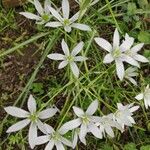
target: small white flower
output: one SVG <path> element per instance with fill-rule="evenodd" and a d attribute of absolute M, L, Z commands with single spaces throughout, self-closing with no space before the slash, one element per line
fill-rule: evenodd
<path fill-rule="evenodd" d="M 140 108 L 138 107 L 140 106 L 134 106 L 133 107 L 134 103 L 132 103 L 128 105 L 123 106 L 121 103 L 117 103 L 118 110 L 114 113 L 114 120 L 118 122 L 124 130 L 124 126 L 126 125 L 127 126 L 133 126 L 131 125 L 136 123 L 135 122 L 132 116 L 134 111 L 135 111 Z"/>
<path fill-rule="evenodd" d="M 122 50 L 130 59 L 132 58 L 136 61 L 142 62 L 144 63 L 149 62 L 149 60 L 143 56 L 137 53 L 137 52 L 141 50 L 144 45 L 144 43 L 141 43 L 136 45 L 132 47 L 132 46 L 134 42 L 134 38 L 130 37 L 127 33 L 125 36 L 125 39 L 122 44 Z"/>
<path fill-rule="evenodd" d="M 79 69 L 75 62 L 82 61 L 88 60 L 86 59 L 88 58 L 81 56 L 76 56 L 83 48 L 84 44 L 85 43 L 81 42 L 75 46 L 71 53 L 70 52 L 67 44 L 64 40 L 63 38 L 61 45 L 62 47 L 62 49 L 65 55 L 57 53 L 49 54 L 47 57 L 53 60 L 61 60 L 63 61 L 59 64 L 58 69 L 62 69 L 63 68 L 69 64 L 74 75 L 78 78 L 79 76 Z"/>
<path fill-rule="evenodd" d="M 34 4 L 36 9 L 38 13 L 38 15 L 32 14 L 34 13 L 26 12 L 21 12 L 19 13 L 27 18 L 34 20 L 36 20 L 37 24 L 43 24 L 49 21 L 50 19 L 50 12 L 48 8 L 49 7 L 51 6 L 50 0 L 45 0 L 44 7 L 44 9 L 38 0 L 34 0 L 33 4 Z"/>
<path fill-rule="evenodd" d="M 105 50 L 109 52 L 110 53 L 106 55 L 103 62 L 107 64 L 108 63 L 112 63 L 110 62 L 115 61 L 116 66 L 117 74 L 120 80 L 123 80 L 125 73 L 124 69 L 124 65 L 123 63 L 124 61 L 134 66 L 139 67 L 139 65 L 137 61 L 131 57 L 130 57 L 124 53 L 123 54 L 124 46 L 130 47 L 127 45 L 131 45 L 131 44 L 133 40 L 133 39 L 130 38 L 129 41 L 127 38 L 120 46 L 120 39 L 119 34 L 117 28 L 116 29 L 114 33 L 113 40 L 113 44 L 112 46 L 109 42 L 102 38 L 95 38 L 96 43 Z M 125 44 L 126 42 L 126 46 Z"/>
<path fill-rule="evenodd" d="M 138 75 L 137 71 L 136 73 L 137 69 L 138 68 L 132 67 L 128 67 L 130 68 L 126 69 L 124 78 L 127 79 L 136 86 L 137 86 L 137 83 L 135 79 L 132 78 L 138 76 Z"/>
<path fill-rule="evenodd" d="M 45 128 L 45 132 L 46 130 L 45 134 L 47 135 L 40 136 L 36 138 L 35 143 L 36 145 L 40 145 L 48 142 L 48 143 L 45 148 L 44 150 L 52 150 L 55 145 L 56 147 L 56 149 L 59 150 L 65 150 L 64 144 L 65 145 L 71 147 L 72 147 L 72 143 L 67 139 L 62 136 L 65 134 L 63 134 L 59 131 L 61 128 L 56 131 L 50 126 L 46 124 L 44 124 Z"/>
<path fill-rule="evenodd" d="M 89 6 L 92 6 L 96 4 L 99 0 L 91 0 Z M 84 1 L 85 0 L 75 0 L 77 3 L 81 5 Z"/>
<path fill-rule="evenodd" d="M 116 127 L 118 129 L 122 131 L 122 129 L 120 125 L 114 120 L 113 119 L 113 114 L 110 114 L 106 116 L 105 115 L 100 118 L 100 119 L 96 124 L 98 127 L 99 125 L 100 130 L 105 138 L 106 134 L 104 133 L 107 133 L 110 137 L 114 137 L 114 132 L 112 128 L 112 127 Z"/>
<path fill-rule="evenodd" d="M 135 97 L 137 100 L 141 100 L 144 99 L 144 103 L 147 110 L 149 106 L 150 108 L 150 89 L 149 85 L 147 85 L 144 91 L 145 92 L 143 92 L 139 94 Z"/>
<path fill-rule="evenodd" d="M 71 32 L 72 27 L 73 28 L 75 28 L 85 31 L 91 31 L 90 27 L 84 24 L 76 23 L 74 22 L 78 20 L 79 16 L 79 12 L 76 13 L 73 17 L 69 18 L 70 10 L 70 6 L 68 0 L 62 0 L 62 11 L 63 17 L 53 8 L 52 7 L 48 7 L 51 13 L 58 21 L 55 21 L 47 23 L 45 26 L 49 27 L 53 27 L 54 28 L 63 26 L 66 32 Z"/>
<path fill-rule="evenodd" d="M 98 101 L 96 100 L 92 102 L 86 111 L 85 113 L 81 108 L 79 108 L 74 106 L 73 108 L 74 112 L 78 117 L 79 118 L 70 121 L 64 124 L 61 129 L 62 130 L 61 132 L 65 133 L 69 131 L 70 130 L 80 127 L 79 136 L 80 141 L 86 145 L 86 140 L 85 138 L 88 132 L 92 133 L 95 137 L 100 138 L 102 138 L 102 135 L 99 129 L 95 124 L 99 118 L 100 117 L 94 116 L 93 115 L 96 111 L 98 107 Z"/>
<path fill-rule="evenodd" d="M 7 113 L 15 117 L 22 118 L 24 118 L 24 120 L 20 121 L 17 123 L 8 128 L 7 133 L 15 132 L 22 129 L 29 124 L 30 124 L 28 136 L 29 143 L 32 149 L 33 149 L 35 145 L 34 141 L 37 136 L 37 126 L 42 132 L 43 130 L 43 124 L 40 120 L 46 119 L 51 117 L 54 116 L 57 111 L 57 109 L 55 108 L 49 108 L 44 110 L 40 112 L 39 113 L 36 109 L 36 102 L 32 95 L 31 94 L 28 100 L 28 108 L 29 112 L 24 110 L 23 109 L 12 106 L 6 107 L 4 108 Z"/>

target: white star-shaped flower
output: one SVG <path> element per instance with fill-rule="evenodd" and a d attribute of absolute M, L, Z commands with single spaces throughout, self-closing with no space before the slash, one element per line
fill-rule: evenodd
<path fill-rule="evenodd" d="M 65 133 L 76 128 L 80 127 L 79 132 L 79 137 L 80 141 L 86 145 L 86 140 L 85 138 L 88 132 L 92 133 L 96 138 L 100 138 L 101 140 L 102 136 L 102 135 L 99 129 L 96 125 L 95 123 L 96 123 L 99 118 L 100 117 L 94 116 L 93 115 L 96 111 L 98 107 L 98 101 L 96 100 L 91 103 L 85 113 L 81 108 L 79 108 L 74 106 L 73 108 L 74 112 L 78 117 L 79 118 L 70 121 L 64 124 L 61 129 L 63 133 Z"/>
<path fill-rule="evenodd" d="M 147 110 L 149 106 L 150 108 L 150 89 L 149 85 L 147 85 L 144 91 L 145 92 L 143 92 L 139 94 L 135 97 L 137 100 L 141 100 L 144 99 L 144 103 Z"/>
<path fill-rule="evenodd" d="M 129 57 L 135 60 L 136 61 L 142 62 L 144 63 L 149 62 L 149 60 L 143 56 L 137 53 L 142 49 L 142 48 L 144 45 L 144 43 L 141 43 L 136 45 L 132 47 L 132 46 L 134 43 L 134 38 L 129 36 L 127 33 L 125 36 L 125 39 L 122 44 L 122 51 Z"/>
<path fill-rule="evenodd" d="M 30 124 L 28 135 L 28 140 L 31 147 L 33 149 L 35 145 L 34 141 L 37 136 L 37 128 L 39 128 L 42 132 L 43 130 L 43 124 L 40 120 L 41 118 L 41 120 L 49 118 L 55 115 L 55 113 L 59 110 L 56 108 L 49 108 L 44 110 L 40 112 L 36 110 L 36 102 L 32 95 L 30 95 L 28 101 L 28 108 L 29 112 L 24 110 L 23 109 L 12 106 L 6 107 L 4 108 L 7 113 L 15 117 L 22 118 L 25 120 L 20 121 L 8 128 L 7 133 L 15 132 L 22 129 L 29 124 Z"/>
<path fill-rule="evenodd" d="M 51 13 L 58 21 L 48 22 L 45 26 L 49 27 L 53 27 L 54 28 L 63 26 L 66 32 L 71 32 L 72 27 L 73 28 L 75 28 L 85 31 L 91 31 L 91 28 L 88 26 L 84 24 L 76 23 L 74 23 L 78 20 L 79 16 L 80 13 L 78 11 L 73 17 L 69 18 L 70 12 L 70 6 L 68 0 L 62 0 L 62 11 L 63 17 L 53 8 L 52 7 L 48 7 Z"/>
<path fill-rule="evenodd" d="M 139 67 L 140 67 L 137 61 L 125 54 L 123 50 L 124 50 L 125 42 L 127 47 L 129 44 L 130 46 L 130 42 L 131 43 L 133 39 L 130 38 L 130 40 L 126 39 L 121 45 L 120 43 L 120 39 L 119 34 L 117 28 L 114 33 L 113 40 L 113 44 L 112 46 L 109 42 L 102 38 L 95 38 L 96 43 L 105 50 L 109 52 L 110 53 L 106 55 L 103 62 L 107 64 L 108 63 L 112 63 L 110 62 L 115 61 L 117 74 L 120 80 L 123 80 L 125 73 L 124 69 L 124 65 L 123 63 L 124 61 L 134 66 Z"/>
<path fill-rule="evenodd" d="M 45 0 L 44 7 L 44 9 L 38 0 L 34 0 L 33 4 L 34 4 L 36 9 L 38 13 L 36 16 L 35 14 L 28 12 L 21 12 L 19 13 L 27 18 L 34 20 L 36 20 L 37 25 L 38 24 L 42 24 L 47 23 L 50 19 L 50 15 L 51 17 L 49 9 L 47 8 L 51 6 L 50 0 Z"/>
<path fill-rule="evenodd" d="M 134 106 L 133 107 L 134 103 L 132 103 L 128 105 L 123 106 L 121 103 L 117 103 L 118 110 L 114 113 L 114 120 L 118 122 L 124 130 L 124 126 L 126 125 L 127 126 L 133 126 L 131 125 L 136 123 L 135 122 L 132 116 L 134 111 L 135 111 L 140 108 L 138 107 L 140 106 Z"/>
<path fill-rule="evenodd" d="M 124 78 L 128 80 L 136 86 L 137 86 L 137 82 L 136 81 L 133 77 L 139 76 L 138 75 L 137 71 L 136 73 L 137 69 L 136 67 L 130 67 L 126 69 Z"/>
<path fill-rule="evenodd" d="M 71 147 L 72 147 L 72 142 L 71 142 L 67 139 L 63 137 L 64 133 L 63 135 L 60 131 L 61 128 L 56 131 L 50 126 L 46 124 L 44 124 L 45 128 L 45 133 L 44 133 L 45 135 L 37 137 L 35 141 L 35 143 L 36 145 L 40 145 L 48 142 L 48 144 L 46 146 L 44 150 L 52 150 L 55 145 L 56 147 L 56 149 L 59 150 L 65 150 L 64 144 L 65 145 Z"/>
<path fill-rule="evenodd" d="M 88 60 L 86 59 L 88 58 L 81 56 L 76 56 L 83 48 L 84 44 L 85 43 L 81 42 L 75 46 L 71 53 L 70 52 L 67 44 L 64 40 L 63 38 L 61 45 L 62 47 L 62 49 L 65 55 L 57 53 L 49 54 L 47 57 L 53 60 L 61 60 L 63 61 L 59 64 L 58 69 L 62 69 L 63 68 L 69 64 L 73 73 L 75 76 L 76 77 L 78 78 L 79 76 L 79 69 L 75 62 L 82 61 Z"/>
<path fill-rule="evenodd" d="M 98 126 L 99 126 L 101 132 L 104 137 L 106 137 L 106 132 L 110 137 L 114 137 L 114 132 L 112 128 L 112 127 L 116 127 L 118 129 L 122 131 L 123 130 L 119 124 L 115 121 L 113 119 L 113 114 L 110 114 L 106 116 L 105 115 L 101 117 L 97 123 L 95 124 Z"/>

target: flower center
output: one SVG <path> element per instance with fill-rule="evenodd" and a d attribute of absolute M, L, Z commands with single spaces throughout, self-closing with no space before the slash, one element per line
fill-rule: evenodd
<path fill-rule="evenodd" d="M 112 54 L 114 56 L 112 57 L 116 57 L 115 58 L 120 56 L 121 55 L 121 51 L 119 49 L 115 49 Z"/>
<path fill-rule="evenodd" d="M 61 136 L 58 132 L 53 132 L 55 133 L 51 133 L 53 134 L 49 137 L 56 141 L 60 140 Z"/>
<path fill-rule="evenodd" d="M 88 124 L 90 121 L 90 120 L 89 116 L 85 115 L 83 116 L 82 117 L 82 121 L 84 124 Z"/>
<path fill-rule="evenodd" d="M 69 19 L 64 19 L 64 25 L 67 26 L 71 24 L 69 23 L 71 23 Z"/>
<path fill-rule="evenodd" d="M 122 116 L 122 112 L 118 110 L 115 114 L 115 116 L 119 117 Z"/>
<path fill-rule="evenodd" d="M 70 55 L 71 56 L 67 56 L 67 61 L 72 62 L 74 61 L 74 57 Z"/>
<path fill-rule="evenodd" d="M 38 115 L 35 113 L 34 113 L 30 115 L 29 118 L 32 122 L 36 122 L 38 118 Z"/>
<path fill-rule="evenodd" d="M 43 14 L 42 17 L 43 20 L 47 22 L 48 20 L 49 22 L 49 15 L 47 14 Z"/>

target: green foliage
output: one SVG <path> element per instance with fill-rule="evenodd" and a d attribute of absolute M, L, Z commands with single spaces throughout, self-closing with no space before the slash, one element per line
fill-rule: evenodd
<path fill-rule="evenodd" d="M 139 149 L 142 150 L 150 150 L 150 145 L 145 145 L 147 146 L 143 146 Z"/>
<path fill-rule="evenodd" d="M 33 93 L 40 94 L 40 95 L 44 93 L 43 84 L 44 83 L 33 83 L 31 88 L 33 92 Z"/>
<path fill-rule="evenodd" d="M 137 150 L 136 147 L 135 143 L 129 143 L 124 146 L 124 150 Z"/>
<path fill-rule="evenodd" d="M 141 31 L 138 36 L 138 40 L 141 42 L 148 44 L 150 44 L 150 32 L 146 31 Z"/>

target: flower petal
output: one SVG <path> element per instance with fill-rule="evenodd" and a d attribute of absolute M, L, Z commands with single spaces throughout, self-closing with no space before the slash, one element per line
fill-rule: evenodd
<path fill-rule="evenodd" d="M 124 77 L 124 73 L 125 74 L 123 62 L 119 60 L 115 60 L 116 64 L 116 69 L 118 78 L 122 81 Z"/>
<path fill-rule="evenodd" d="M 75 46 L 71 53 L 72 56 L 76 56 L 83 48 L 84 44 L 85 43 L 81 41 L 80 43 Z"/>
<path fill-rule="evenodd" d="M 72 23 L 76 21 L 77 20 L 78 20 L 80 12 L 77 12 L 75 15 L 70 18 L 70 20 Z"/>
<path fill-rule="evenodd" d="M 107 64 L 108 63 L 112 63 L 110 62 L 114 61 L 114 59 L 110 53 L 108 54 L 104 57 L 103 63 Z"/>
<path fill-rule="evenodd" d="M 112 126 L 107 126 L 105 129 L 106 133 L 111 137 L 114 137 L 114 133 L 111 127 Z"/>
<path fill-rule="evenodd" d="M 40 136 L 35 139 L 35 145 L 39 145 L 47 143 L 49 140 L 49 135 L 43 135 L 45 136 Z"/>
<path fill-rule="evenodd" d="M 44 11 L 41 4 L 38 0 L 34 0 L 34 4 L 36 9 L 41 16 L 44 14 Z"/>
<path fill-rule="evenodd" d="M 36 102 L 33 96 L 31 94 L 28 99 L 28 110 L 32 113 L 36 112 Z"/>
<path fill-rule="evenodd" d="M 120 42 L 119 32 L 118 31 L 116 27 L 113 38 L 113 49 L 115 49 L 119 48 Z"/>
<path fill-rule="evenodd" d="M 65 56 L 69 56 L 70 55 L 69 48 L 67 44 L 64 40 L 64 38 L 61 43 L 62 49 L 65 55 Z"/>
<path fill-rule="evenodd" d="M 145 94 L 142 93 L 138 94 L 135 98 L 135 99 L 140 100 L 142 100 L 144 97 L 144 95 Z"/>
<path fill-rule="evenodd" d="M 28 140 L 29 144 L 32 150 L 35 146 L 35 140 L 37 137 L 37 125 L 35 123 L 31 123 L 30 128 L 29 126 Z"/>
<path fill-rule="evenodd" d="M 113 51 L 112 50 L 112 47 L 110 43 L 104 39 L 102 38 L 94 38 L 95 42 L 101 47 L 105 50 L 109 52 Z"/>
<path fill-rule="evenodd" d="M 64 30 L 69 33 L 69 31 L 70 33 L 72 29 L 71 26 L 64 26 Z"/>
<path fill-rule="evenodd" d="M 54 132 L 54 129 L 49 125 L 45 123 L 44 125 L 45 129 L 46 130 L 48 134 L 50 134 Z"/>
<path fill-rule="evenodd" d="M 63 16 L 66 20 L 67 19 L 69 18 L 69 14 L 70 10 L 69 1 L 67 0 L 62 0 L 62 8 Z"/>
<path fill-rule="evenodd" d="M 93 115 L 96 111 L 98 108 L 98 100 L 96 100 L 92 102 L 89 106 L 86 112 L 86 114 L 91 115 Z"/>
<path fill-rule="evenodd" d="M 45 150 L 52 150 L 54 146 L 54 141 L 52 140 L 51 139 L 47 145 L 46 144 Z"/>
<path fill-rule="evenodd" d="M 78 78 L 79 76 L 79 69 L 75 62 L 71 62 L 70 65 L 72 71 L 75 77 Z"/>
<path fill-rule="evenodd" d="M 137 84 L 136 80 L 130 77 L 126 78 L 134 85 L 137 86 Z"/>
<path fill-rule="evenodd" d="M 139 43 L 141 44 L 138 44 L 131 48 L 131 51 L 135 53 L 136 53 L 141 50 L 144 45 L 144 43 Z"/>
<path fill-rule="evenodd" d="M 45 134 L 47 134 L 47 133 L 44 123 L 42 123 L 39 119 L 37 122 L 37 126 L 39 130 Z"/>
<path fill-rule="evenodd" d="M 76 146 L 78 141 L 78 135 L 76 131 L 74 134 L 73 141 L 72 145 L 73 143 L 73 150 Z"/>
<path fill-rule="evenodd" d="M 51 7 L 51 3 L 50 0 L 45 0 L 44 5 L 44 9 L 47 14 L 49 14 L 49 10 L 48 7 Z"/>
<path fill-rule="evenodd" d="M 63 125 L 62 126 L 59 130 L 59 133 L 63 134 L 62 135 L 68 132 L 69 131 L 74 129 L 78 127 L 78 125 L 79 127 L 81 123 L 81 119 L 79 118 L 72 120 L 68 122 L 67 122 Z"/>
<path fill-rule="evenodd" d="M 44 110 L 39 113 L 39 118 L 42 119 L 47 119 L 55 115 L 58 110 L 57 108 L 49 108 L 45 110 Z"/>
<path fill-rule="evenodd" d="M 73 106 L 73 110 L 75 114 L 79 117 L 82 117 L 84 114 L 84 112 L 81 108 Z"/>
<path fill-rule="evenodd" d="M 72 147 L 72 144 L 68 139 L 61 137 L 61 142 L 65 145 L 70 146 L 68 147 Z"/>
<path fill-rule="evenodd" d="M 85 137 L 87 133 L 87 126 L 84 124 L 81 125 L 79 136 L 80 140 L 80 141 L 86 145 L 86 141 Z"/>
<path fill-rule="evenodd" d="M 10 107 L 6 107 L 4 108 L 6 112 L 12 116 L 20 118 L 25 118 L 29 116 L 29 112 L 28 112 L 24 110 L 13 106 L 8 106 Z"/>
<path fill-rule="evenodd" d="M 65 58 L 65 56 L 61 54 L 57 53 L 55 53 L 47 55 L 48 58 L 54 60 L 64 60 Z"/>
<path fill-rule="evenodd" d="M 75 58 L 74 56 L 74 61 L 84 61 L 88 59 L 89 58 L 87 58 L 83 56 L 76 56 Z"/>
<path fill-rule="evenodd" d="M 53 8 L 52 7 L 48 7 L 48 8 L 53 16 L 61 22 L 62 22 L 63 19 L 62 18 L 58 12 Z"/>
<path fill-rule="evenodd" d="M 20 12 L 19 14 L 23 15 L 24 16 L 29 19 L 36 20 L 38 21 L 41 20 L 41 17 L 36 15 L 29 12 Z"/>
<path fill-rule="evenodd" d="M 137 54 L 133 56 L 134 59 L 140 62 L 146 63 L 150 61 L 145 57 L 141 55 Z"/>
<path fill-rule="evenodd" d="M 15 132 L 22 129 L 30 123 L 30 120 L 29 119 L 25 119 L 25 120 L 20 121 L 8 128 L 8 130 L 6 132 L 8 133 Z"/>
<path fill-rule="evenodd" d="M 70 25 L 72 26 L 71 27 L 79 29 L 85 31 L 92 31 L 90 27 L 87 25 L 78 23 L 74 23 Z"/>
<path fill-rule="evenodd" d="M 62 143 L 58 141 L 59 142 L 55 143 L 56 147 L 57 150 L 65 150 L 65 149 Z"/>
<path fill-rule="evenodd" d="M 68 61 L 65 60 L 63 61 L 59 64 L 58 69 L 61 69 L 68 65 Z"/>
<path fill-rule="evenodd" d="M 53 28 L 62 26 L 63 25 L 59 22 L 58 22 L 52 21 L 54 22 L 49 22 L 44 25 L 47 27 L 53 27 Z"/>

